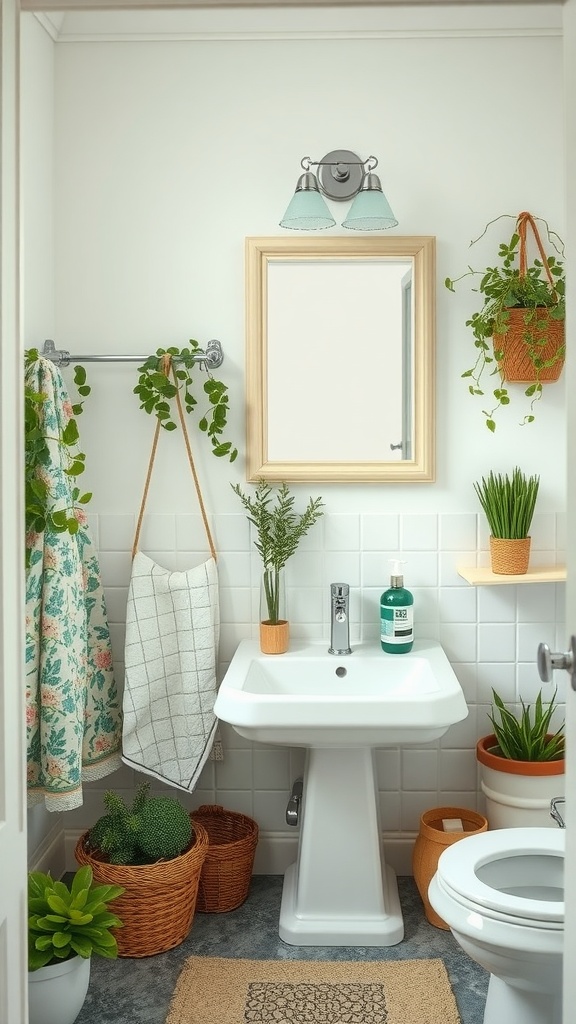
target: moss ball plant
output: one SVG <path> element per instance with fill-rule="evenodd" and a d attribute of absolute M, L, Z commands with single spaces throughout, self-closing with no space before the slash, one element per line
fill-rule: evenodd
<path fill-rule="evenodd" d="M 87 839 L 87 848 L 103 855 L 111 864 L 124 865 L 150 864 L 162 860 L 171 860 L 183 853 L 190 844 L 194 834 L 191 817 L 177 799 L 163 796 L 149 796 L 150 783 L 143 783 L 137 791 L 131 806 L 127 805 L 120 795 L 109 790 L 105 795 L 104 802 L 107 813 L 101 817 L 89 831 Z"/>

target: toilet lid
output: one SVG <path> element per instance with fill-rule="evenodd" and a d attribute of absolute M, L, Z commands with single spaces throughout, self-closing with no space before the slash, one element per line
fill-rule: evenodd
<path fill-rule="evenodd" d="M 489 916 L 513 921 L 520 918 L 536 927 L 563 927 L 564 917 L 563 882 L 560 890 L 557 880 L 547 887 L 545 866 L 541 867 L 536 882 L 541 891 L 537 897 L 525 897 L 488 883 L 482 878 L 494 878 L 498 876 L 500 862 L 506 876 L 518 866 L 518 877 L 523 873 L 520 859 L 525 857 L 562 859 L 559 871 L 557 862 L 550 864 L 556 878 L 562 874 L 564 856 L 565 836 L 562 830 L 551 828 L 511 828 L 489 831 L 471 836 L 457 842 L 443 852 L 438 863 L 438 876 L 443 888 L 451 893 L 458 902 L 475 905 L 487 912 Z M 554 888 L 561 892 L 562 898 L 554 898 Z"/>

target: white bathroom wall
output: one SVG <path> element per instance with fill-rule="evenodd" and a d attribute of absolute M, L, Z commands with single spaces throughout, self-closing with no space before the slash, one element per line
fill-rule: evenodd
<path fill-rule="evenodd" d="M 383 186 L 399 221 L 395 234 L 431 234 L 437 237 L 437 481 L 431 485 L 294 485 L 298 508 L 310 495 L 322 494 L 326 513 L 288 566 L 292 636 L 328 639 L 328 590 L 333 578 L 347 580 L 352 586 L 353 639 L 377 638 L 379 593 L 389 584 L 389 558 L 401 550 L 408 584 L 416 596 L 416 635 L 440 638 L 461 680 L 470 708 L 470 717 L 432 748 L 378 751 L 383 826 L 391 842 L 413 837 L 421 810 L 444 803 L 478 806 L 474 744 L 487 727 L 486 711 L 492 684 L 512 702 L 539 689 L 534 659 L 537 642 L 564 640 L 564 584 L 472 589 L 456 573 L 456 564 L 486 558 L 486 533 L 471 482 L 491 468 L 507 469 L 517 464 L 542 476 L 534 533 L 534 564 L 563 559 L 565 414 L 564 381 L 548 386 L 533 426 L 519 427 L 522 411 L 517 400 L 500 418 L 494 437 L 484 426 L 481 401 L 470 398 L 460 375 L 470 364 L 473 348 L 464 323 L 475 305 L 470 293 L 449 294 L 442 280 L 460 274 L 472 258 L 467 246 L 496 215 L 528 209 L 563 230 L 561 5 L 497 5 L 485 7 L 357 10 L 76 13 L 67 14 L 55 50 L 55 335 L 58 345 L 76 353 L 152 353 L 157 347 L 220 338 L 226 358 L 218 374 L 230 387 L 230 436 L 242 452 L 234 466 L 211 456 L 203 436 L 193 430 L 194 450 L 219 555 L 222 623 L 221 672 L 242 637 L 256 636 L 259 562 L 231 483 L 244 482 L 244 310 L 243 251 L 245 235 L 275 235 L 298 176 L 300 159 L 340 147 L 378 156 Z M 99 543 L 119 678 L 122 674 L 123 626 L 134 522 L 142 490 L 153 426 L 134 397 L 135 365 L 89 365 L 92 388 L 80 425 L 93 497 L 90 511 Z M 255 816 L 267 838 L 285 842 L 284 812 L 290 786 L 302 763 L 302 751 L 253 747 L 224 727 L 225 761 L 207 766 L 191 804 L 217 801 Z M 207 553 L 180 435 L 163 435 L 141 547 L 167 566 L 187 566 Z M 66 815 L 65 828 L 79 831 L 102 813 L 101 790 L 108 785 L 132 789 L 133 773 L 124 770 L 87 790 L 84 808 Z M 511 222 L 476 247 L 479 267 L 492 259 Z M 35 322 L 25 344 L 40 344 L 50 330 Z M 503 101 L 503 82 L 513 82 L 514 110 Z M 348 204 L 332 204 L 341 222 Z"/>
<path fill-rule="evenodd" d="M 53 190 L 54 106 L 54 44 L 35 18 L 26 15 L 21 21 L 21 130 L 20 134 L 21 168 L 22 277 L 23 283 L 22 324 L 26 347 L 40 346 L 45 338 L 53 338 L 55 330 Z M 59 814 L 49 814 L 38 804 L 28 813 L 28 847 L 32 852 L 55 843 L 63 826 L 63 817 Z"/>

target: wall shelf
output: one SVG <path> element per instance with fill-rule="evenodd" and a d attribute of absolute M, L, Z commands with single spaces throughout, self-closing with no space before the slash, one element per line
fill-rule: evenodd
<path fill-rule="evenodd" d="M 460 576 L 473 586 L 537 583 L 561 582 L 566 580 L 566 566 L 559 566 L 537 567 L 524 574 L 502 575 L 493 573 L 489 567 L 478 567 L 458 566 L 457 571 Z"/>

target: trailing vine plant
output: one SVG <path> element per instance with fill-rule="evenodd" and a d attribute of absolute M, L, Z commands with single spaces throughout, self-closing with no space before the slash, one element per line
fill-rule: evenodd
<path fill-rule="evenodd" d="M 174 347 L 157 349 L 156 354 L 149 356 L 143 365 L 138 368 L 139 380 L 133 390 L 140 400 L 140 408 L 149 414 L 154 414 L 165 430 L 172 431 L 176 429 L 175 417 L 171 401 L 180 393 L 186 412 L 190 413 L 198 403 L 191 389 L 194 382 L 191 371 L 197 361 L 197 354 L 202 351 L 197 341 L 191 339 L 188 346 L 181 349 Z M 208 407 L 198 422 L 198 426 L 211 440 L 213 454 L 217 457 L 227 456 L 234 463 L 239 451 L 230 441 L 221 440 L 226 423 L 229 409 L 228 388 L 224 383 L 213 378 L 207 369 L 208 377 L 202 387 L 208 399 Z M 172 356 L 175 383 L 161 370 L 161 358 L 166 355 Z"/>
<path fill-rule="evenodd" d="M 468 380 L 468 391 L 473 396 L 485 396 L 483 374 L 497 377 L 492 392 L 493 408 L 482 410 L 487 428 L 492 432 L 496 430 L 495 415 L 501 408 L 510 404 L 511 398 L 504 379 L 502 340 L 510 328 L 510 310 L 523 309 L 523 341 L 526 356 L 533 368 L 534 379 L 523 391 L 530 400 L 529 413 L 523 417 L 522 424 L 533 423 L 535 403 L 541 399 L 543 390 L 541 372 L 564 359 L 565 351 L 563 336 L 549 357 L 544 359 L 544 348 L 547 342 L 547 321 L 565 321 L 565 289 L 564 244 L 559 235 L 542 218 L 531 218 L 543 224 L 548 242 L 555 252 L 542 258 L 534 258 L 523 275 L 519 266 L 521 238 L 519 231 L 520 219 L 530 215 L 523 213 L 513 218 L 516 224 L 509 241 L 499 243 L 497 263 L 479 271 L 469 265 L 464 273 L 456 278 L 446 278 L 444 284 L 449 291 L 456 292 L 455 285 L 468 278 L 477 285 L 471 289 L 479 294 L 480 307 L 464 324 L 470 328 L 475 349 L 473 365 L 460 375 Z M 513 215 L 503 214 L 488 222 L 481 234 L 470 242 L 470 247 L 479 242 L 494 223 Z"/>
<path fill-rule="evenodd" d="M 76 513 L 78 506 L 87 504 L 93 496 L 91 492 L 82 493 L 75 481 L 85 470 L 85 453 L 78 450 L 79 434 L 76 419 L 83 411 L 83 400 L 72 404 L 73 414 L 57 437 L 46 434 L 42 423 L 41 408 L 47 396 L 43 393 L 36 391 L 25 383 L 24 402 L 25 476 L 25 493 L 26 567 L 30 564 L 31 551 L 36 534 L 42 534 L 48 528 L 56 533 L 67 532 L 72 535 L 78 533 L 79 523 Z M 53 510 L 55 499 L 42 468 L 49 466 L 51 460 L 49 445 L 50 441 L 56 441 L 64 455 L 65 467 L 64 472 L 71 480 L 72 505 Z M 91 389 L 87 382 L 85 367 L 77 365 L 74 371 L 74 381 L 80 396 L 84 399 L 90 394 Z M 25 351 L 25 371 L 40 357 L 37 348 Z"/>

